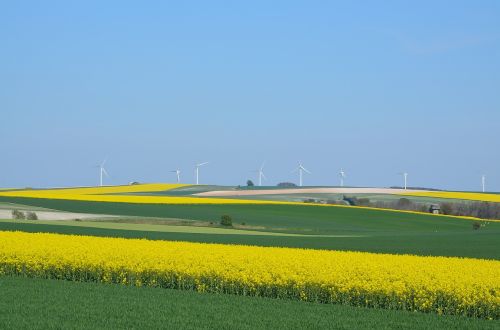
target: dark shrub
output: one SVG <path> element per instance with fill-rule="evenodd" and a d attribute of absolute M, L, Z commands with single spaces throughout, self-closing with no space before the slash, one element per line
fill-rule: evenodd
<path fill-rule="evenodd" d="M 232 220 L 231 216 L 227 215 L 223 215 L 222 217 L 221 215 L 221 219 L 220 224 L 224 226 L 232 226 Z"/>
<path fill-rule="evenodd" d="M 26 217 L 24 213 L 18 210 L 13 210 L 12 213 L 12 218 L 16 220 L 22 220 L 26 219 Z"/>
<path fill-rule="evenodd" d="M 26 215 L 26 219 L 29 220 L 38 220 L 38 217 L 36 213 L 34 212 L 27 212 Z"/>

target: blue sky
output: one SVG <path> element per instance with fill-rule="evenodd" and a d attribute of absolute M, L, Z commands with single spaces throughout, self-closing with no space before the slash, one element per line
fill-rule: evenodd
<path fill-rule="evenodd" d="M 268 184 L 299 179 L 291 172 L 300 160 L 312 173 L 303 179 L 307 185 L 338 185 L 337 171 L 343 166 L 347 174 L 346 184 L 357 186 L 389 186 L 401 184 L 399 172 L 409 171 L 409 185 L 462 190 L 479 190 L 481 173 L 487 174 L 487 189 L 500 191 L 500 19 L 500 1 L 389 1 L 383 2 L 332 1 L 172 2 L 93 1 L 69 2 L 13 1 L 0 3 L 0 83 L 1 147 L 0 187 L 93 185 L 98 183 L 98 170 L 94 166 L 107 157 L 108 183 L 174 181 L 173 168 L 183 169 L 183 182 L 193 182 L 195 162 L 211 161 L 201 172 L 201 183 L 244 184 L 265 159 Z"/>

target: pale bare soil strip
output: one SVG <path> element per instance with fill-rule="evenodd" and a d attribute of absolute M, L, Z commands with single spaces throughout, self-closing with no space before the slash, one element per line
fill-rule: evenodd
<path fill-rule="evenodd" d="M 206 197 L 218 197 L 241 196 L 272 195 L 293 194 L 350 194 L 399 194 L 408 193 L 410 190 L 385 188 L 303 188 L 297 189 L 291 188 L 291 189 L 247 190 L 219 191 L 212 191 L 195 194 L 195 196 Z M 424 190 L 411 190 L 413 192 L 424 192 Z"/>

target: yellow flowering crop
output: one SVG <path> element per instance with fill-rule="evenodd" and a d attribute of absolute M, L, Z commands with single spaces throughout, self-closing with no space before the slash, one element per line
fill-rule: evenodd
<path fill-rule="evenodd" d="M 84 201 L 107 202 L 142 204 L 228 204 L 264 204 L 305 205 L 304 203 L 257 200 L 229 199 L 230 198 L 206 198 L 196 197 L 174 196 L 129 195 L 83 194 L 75 194 L 71 192 L 61 193 L 51 190 L 36 190 L 32 191 L 0 192 L 0 196 L 11 197 L 38 198 L 67 200 Z"/>
<path fill-rule="evenodd" d="M 458 199 L 475 201 L 496 202 L 500 202 L 500 194 L 475 193 L 473 192 L 463 192 L 441 191 L 435 191 L 413 192 L 409 191 L 401 194 L 402 195 L 424 197 L 442 198 L 449 199 Z"/>
<path fill-rule="evenodd" d="M 113 194 L 125 193 L 150 192 L 165 191 L 185 186 L 185 184 L 139 184 L 137 185 L 109 186 L 97 187 L 64 188 L 54 189 L 31 189 L 11 191 L 6 192 L 2 195 L 6 196 L 17 197 L 42 198 L 57 196 L 61 196 L 90 195 Z"/>
<path fill-rule="evenodd" d="M 240 199 L 218 198 L 204 198 L 184 196 L 175 196 L 127 195 L 119 195 L 125 193 L 132 193 L 165 191 L 189 185 L 183 184 L 141 184 L 139 185 L 77 188 L 45 189 L 36 190 L 32 189 L 0 192 L 0 196 L 11 197 L 37 198 L 88 201 L 133 203 L 142 204 L 298 204 L 303 205 L 303 203 L 291 203 L 275 201 L 245 200 Z"/>
<path fill-rule="evenodd" d="M 500 318 L 500 262 L 492 260 L 381 254 L 314 250 L 158 241 L 51 234 L 11 232 L 0 232 L 0 274 L 20 274 L 24 276 L 133 285 L 196 290 L 202 292 L 212 292 L 294 299 L 327 303 L 339 303 L 353 305 L 449 314 L 455 314 L 494 319 Z"/>

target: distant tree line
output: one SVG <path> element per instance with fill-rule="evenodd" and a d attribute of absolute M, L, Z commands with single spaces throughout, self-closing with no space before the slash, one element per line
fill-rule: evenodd
<path fill-rule="evenodd" d="M 282 183 L 278 183 L 277 186 L 278 187 L 287 188 L 294 187 L 298 186 L 294 183 L 290 182 L 280 182 Z"/>
<path fill-rule="evenodd" d="M 447 202 L 441 204 L 441 211 L 443 214 L 461 216 L 470 216 L 479 218 L 484 219 L 500 219 L 500 203 L 488 202 Z"/>
<path fill-rule="evenodd" d="M 307 199 L 303 202 L 310 203 L 315 203 L 338 204 L 370 207 L 410 211 L 425 212 L 429 212 L 432 204 L 421 202 L 415 202 L 407 198 L 401 198 L 397 200 L 383 201 L 372 201 L 368 198 L 361 198 L 344 196 L 342 200 L 334 200 L 320 201 L 312 199 Z M 468 216 L 483 219 L 500 219 L 500 203 L 488 202 L 465 202 L 448 202 L 438 203 L 440 209 L 440 213 L 445 215 L 464 216 Z"/>

